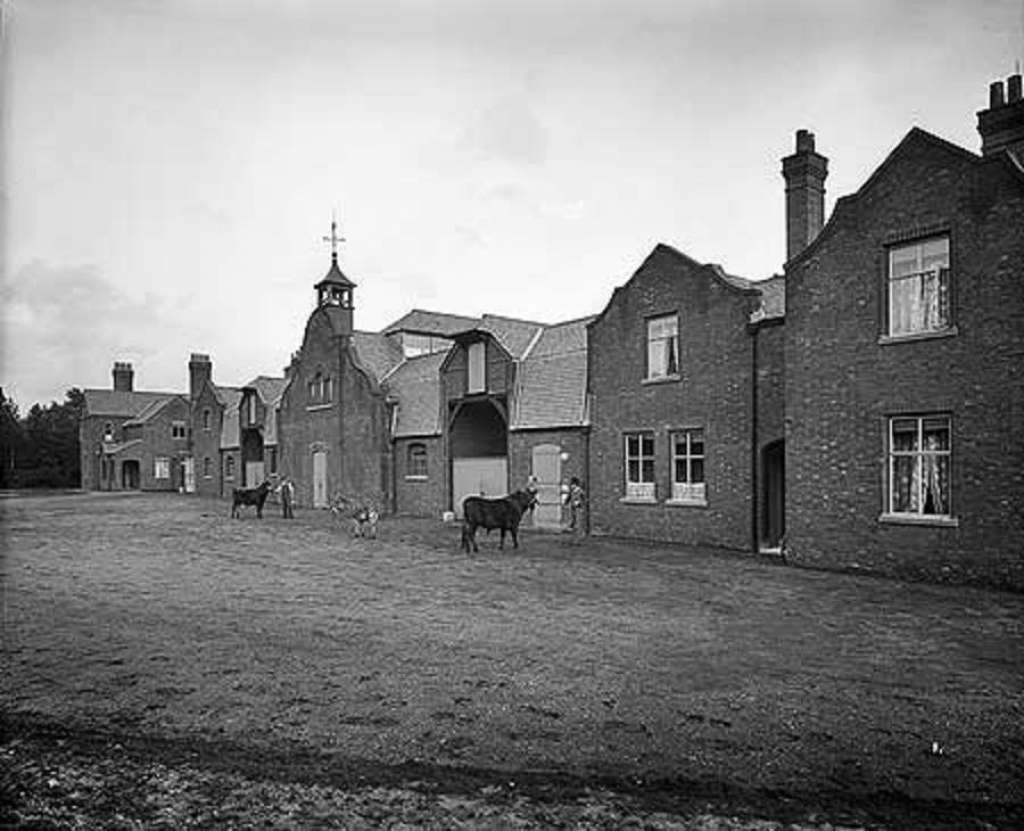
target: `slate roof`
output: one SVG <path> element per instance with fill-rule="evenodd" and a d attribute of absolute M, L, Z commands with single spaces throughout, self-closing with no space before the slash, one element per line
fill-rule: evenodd
<path fill-rule="evenodd" d="M 225 409 L 224 409 L 220 441 L 220 449 L 238 448 L 240 443 L 239 428 L 239 409 L 241 398 L 241 390 L 236 388 L 217 387 L 218 397 L 222 397 Z"/>
<path fill-rule="evenodd" d="M 757 322 L 761 320 L 785 317 L 785 277 L 781 275 L 776 275 L 768 279 L 752 283 L 752 286 L 761 292 L 761 298 L 758 306 L 751 315 L 751 322 Z"/>
<path fill-rule="evenodd" d="M 159 402 L 161 406 L 180 393 L 147 391 L 129 392 L 106 389 L 84 389 L 86 410 L 84 415 L 91 416 L 138 417 L 142 412 L 155 403 Z"/>
<path fill-rule="evenodd" d="M 386 334 L 404 331 L 417 334 L 436 335 L 446 337 L 475 328 L 481 323 L 479 318 L 435 312 L 419 309 L 414 309 L 381 331 Z"/>
<path fill-rule="evenodd" d="M 352 342 L 357 356 L 362 366 L 373 374 L 378 381 L 382 380 L 386 374 L 401 362 L 403 358 L 403 353 L 400 345 L 381 333 L 358 331 L 353 332 Z"/>
<path fill-rule="evenodd" d="M 439 422 L 440 404 L 440 387 L 439 370 L 447 355 L 446 351 L 409 358 L 396 368 L 387 379 L 386 384 L 389 396 L 398 401 L 395 429 L 395 437 L 438 435 L 441 431 Z"/>
<path fill-rule="evenodd" d="M 168 404 L 175 398 L 179 398 L 187 402 L 184 396 L 176 395 L 172 395 L 153 401 L 131 419 L 126 422 L 124 426 L 139 425 L 144 423 L 152 418 L 156 415 Z"/>
<path fill-rule="evenodd" d="M 545 324 L 527 321 L 495 315 L 484 314 L 477 328 L 490 332 L 514 359 L 521 358 Z"/>
<path fill-rule="evenodd" d="M 586 423 L 587 324 L 595 318 L 588 317 L 545 327 L 540 337 L 518 367 L 516 401 L 511 427 L 517 429 L 579 426 Z"/>

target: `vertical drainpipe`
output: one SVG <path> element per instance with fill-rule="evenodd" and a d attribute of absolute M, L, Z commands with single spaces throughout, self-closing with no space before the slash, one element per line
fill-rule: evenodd
<path fill-rule="evenodd" d="M 751 337 L 751 457 L 751 549 L 753 554 L 758 554 L 760 549 L 759 540 L 759 529 L 758 446 L 758 344 L 759 324 L 748 324 L 748 331 Z"/>

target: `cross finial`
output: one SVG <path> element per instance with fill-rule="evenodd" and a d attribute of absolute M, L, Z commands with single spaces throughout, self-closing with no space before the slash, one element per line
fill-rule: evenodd
<path fill-rule="evenodd" d="M 323 242 L 330 242 L 332 247 L 332 260 L 336 262 L 337 256 L 337 246 L 339 242 L 343 242 L 345 241 L 344 237 L 337 236 L 337 221 L 332 213 L 331 231 L 331 235 L 323 237 Z"/>

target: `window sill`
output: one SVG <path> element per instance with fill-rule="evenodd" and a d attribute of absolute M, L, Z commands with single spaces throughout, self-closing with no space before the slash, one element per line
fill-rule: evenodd
<path fill-rule="evenodd" d="M 886 345 L 898 343 L 953 337 L 958 335 L 958 329 L 956 325 L 942 329 L 911 333 L 893 335 L 887 334 L 883 334 L 879 336 L 877 341 L 879 345 Z"/>
<path fill-rule="evenodd" d="M 621 497 L 619 500 L 620 503 L 627 504 L 650 505 L 654 505 L 658 504 L 658 500 L 656 498 L 630 497 Z"/>
<path fill-rule="evenodd" d="M 641 385 L 652 385 L 677 382 L 682 381 L 682 376 L 679 374 L 673 374 L 671 375 L 645 378 L 641 380 Z"/>
<path fill-rule="evenodd" d="M 959 521 L 957 517 L 932 515 L 902 514 L 882 513 L 878 519 L 878 523 L 885 524 L 941 527 L 959 527 Z"/>
<path fill-rule="evenodd" d="M 424 475 L 407 475 L 404 477 L 405 481 L 422 482 L 428 481 L 428 476 Z"/>
<path fill-rule="evenodd" d="M 327 403 L 318 404 L 312 405 L 306 405 L 306 411 L 309 412 L 320 411 L 330 409 L 333 403 L 329 402 Z"/>
<path fill-rule="evenodd" d="M 679 507 L 707 508 L 709 503 L 705 500 L 698 500 L 694 499 L 688 500 L 675 500 L 669 499 L 664 504 L 668 506 Z"/>

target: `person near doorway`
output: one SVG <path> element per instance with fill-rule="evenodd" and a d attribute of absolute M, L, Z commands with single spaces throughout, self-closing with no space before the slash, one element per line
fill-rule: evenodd
<path fill-rule="evenodd" d="M 570 518 L 569 531 L 574 534 L 582 532 L 585 492 L 578 477 L 574 476 L 570 480 L 569 489 L 566 495 L 566 502 L 570 511 Z"/>
<path fill-rule="evenodd" d="M 284 476 L 279 487 L 279 491 L 281 498 L 282 510 L 283 518 L 288 519 L 294 518 L 293 508 L 294 488 L 290 480 Z"/>

